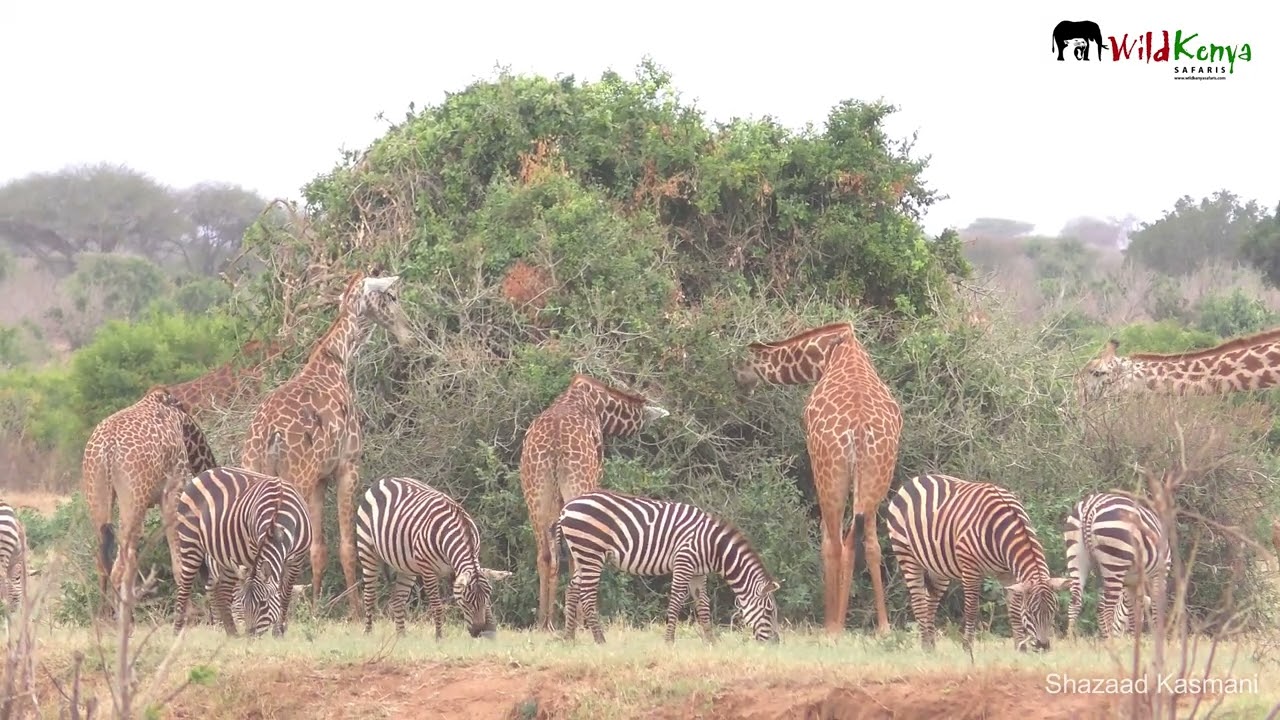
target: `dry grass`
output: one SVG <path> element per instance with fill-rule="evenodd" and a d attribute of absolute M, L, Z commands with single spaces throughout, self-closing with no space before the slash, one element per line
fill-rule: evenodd
<path fill-rule="evenodd" d="M 367 637 L 357 625 L 295 622 L 286 638 L 226 641 L 220 629 L 192 627 L 169 673 L 173 682 L 185 675 L 195 682 L 168 707 L 174 717 L 236 718 L 249 717 L 689 717 L 788 717 L 842 693 L 865 694 L 901 717 L 917 717 L 952 706 L 955 717 L 969 717 L 979 707 L 987 717 L 1108 717 L 1125 702 L 1123 696 L 1093 697 L 1083 693 L 1051 694 L 1066 678 L 1124 678 L 1130 646 L 1122 640 L 1106 645 L 1061 640 L 1049 654 L 1016 654 L 1007 638 L 978 642 L 973 665 L 956 642 L 943 641 L 933 655 L 920 651 L 915 635 L 901 630 L 883 640 L 851 635 L 836 642 L 806 631 L 787 632 L 780 646 L 759 646 L 744 635 L 722 628 L 716 645 L 702 644 L 691 625 L 682 626 L 674 648 L 663 645 L 660 628 L 607 627 L 604 647 L 580 640 L 575 646 L 538 632 L 502 631 L 494 643 L 469 639 L 459 625 L 451 625 L 440 643 L 418 628 L 397 641 L 384 621 Z M 111 702 L 102 681 L 94 632 L 46 627 L 39 630 L 41 687 L 47 692 L 70 675 L 77 652 L 88 658 L 82 694 L 98 696 L 100 706 Z M 1241 657 L 1230 677 L 1257 679 L 1257 691 L 1227 696 L 1216 717 L 1265 717 L 1280 687 L 1280 665 L 1256 642 L 1242 641 L 1219 648 L 1219 653 L 1239 650 Z M 140 676 L 152 673 L 164 654 L 163 641 L 151 644 L 137 661 Z M 831 710 L 833 717 L 879 717 Z M 52 698 L 41 707 L 57 708 Z"/>

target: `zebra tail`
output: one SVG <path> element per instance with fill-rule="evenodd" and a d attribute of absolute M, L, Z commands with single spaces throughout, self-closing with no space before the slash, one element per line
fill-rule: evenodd
<path fill-rule="evenodd" d="M 547 548 L 548 554 L 554 553 L 558 553 L 563 539 L 563 534 L 561 525 L 561 521 L 557 518 L 549 527 L 547 532 L 549 541 Z"/>

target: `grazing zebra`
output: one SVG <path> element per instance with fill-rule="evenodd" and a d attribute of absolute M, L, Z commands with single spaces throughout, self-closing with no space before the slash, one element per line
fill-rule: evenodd
<path fill-rule="evenodd" d="M 1044 551 L 1024 509 L 1014 494 L 991 483 L 967 481 L 940 474 L 922 474 L 904 483 L 889 503 L 889 522 L 891 545 L 909 589 L 913 614 L 920 627 L 922 646 L 927 650 L 934 649 L 935 614 L 950 580 L 960 581 L 964 594 L 964 621 L 963 646 L 971 657 L 983 577 L 994 574 L 1002 583 L 1016 582 L 1006 586 L 1010 623 L 1017 650 L 1025 651 L 1029 643 L 1040 651 L 1050 648 L 1058 602 L 1057 591 L 1067 587 L 1068 579 L 1050 577 Z"/>
<path fill-rule="evenodd" d="M 4 601 L 10 614 L 17 612 L 26 593 L 27 575 L 26 559 L 27 551 L 25 529 L 14 508 L 6 503 L 0 502 L 0 600 Z"/>
<path fill-rule="evenodd" d="M 1158 517 L 1147 505 L 1122 495 L 1111 493 L 1095 493 L 1084 498 L 1075 505 L 1068 516 L 1063 534 L 1071 596 L 1068 618 L 1068 634 L 1074 636 L 1082 604 L 1083 588 L 1095 566 L 1098 571 L 1101 589 L 1098 605 L 1099 633 L 1105 640 L 1113 633 L 1132 632 L 1136 629 L 1131 611 L 1129 593 L 1125 591 L 1125 578 L 1136 571 L 1136 543 L 1142 543 L 1143 569 L 1147 578 L 1155 578 L 1162 563 L 1158 556 L 1163 529 Z M 1167 548 L 1162 562 L 1167 571 L 1171 558 Z M 1144 605 L 1149 606 L 1151 596 L 1145 595 Z"/>
<path fill-rule="evenodd" d="M 504 579 L 512 573 L 484 568 L 480 565 L 478 529 L 469 514 L 452 498 L 422 482 L 411 478 L 394 477 L 379 479 L 364 493 L 356 512 L 356 555 L 361 571 L 366 634 L 371 632 L 375 605 L 375 587 L 381 562 L 389 565 L 396 576 L 391 599 L 391 611 L 397 634 L 405 632 L 405 604 L 417 578 L 421 577 L 428 595 L 429 611 L 434 623 L 436 640 L 442 638 L 444 610 L 439 591 L 440 578 L 452 574 L 454 599 L 462 609 L 471 636 L 492 639 L 497 632 L 492 612 L 492 581 Z"/>
<path fill-rule="evenodd" d="M 771 578 L 758 554 L 738 529 L 689 504 L 641 497 L 608 490 L 593 490 L 568 501 L 550 531 L 553 548 L 557 546 L 557 534 L 567 545 L 574 567 L 566 598 L 566 638 L 573 639 L 579 621 L 590 629 L 597 644 L 605 641 L 597 615 L 598 586 L 604 565 L 611 560 L 620 571 L 641 576 L 672 575 L 666 619 L 665 642 L 673 643 L 678 615 L 690 590 L 694 597 L 696 615 L 706 640 L 713 641 L 709 596 L 706 590 L 706 576 L 713 571 L 722 574 L 736 596 L 737 609 L 758 641 L 778 640 L 777 609 L 774 594 L 781 585 Z"/>
<path fill-rule="evenodd" d="M 241 610 L 248 634 L 257 635 L 271 628 L 273 635 L 284 635 L 293 587 L 310 545 L 312 529 L 304 501 L 293 487 L 277 478 L 238 468 L 217 467 L 198 474 L 185 485 L 177 501 L 176 534 L 178 566 L 175 631 L 180 631 L 187 620 L 192 586 L 203 567 L 213 587 L 212 601 L 228 635 L 238 634 L 231 611 L 242 565 L 246 567 Z"/>

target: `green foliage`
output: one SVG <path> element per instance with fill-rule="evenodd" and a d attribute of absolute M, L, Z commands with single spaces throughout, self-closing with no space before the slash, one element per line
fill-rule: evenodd
<path fill-rule="evenodd" d="M 770 119 L 736 120 L 714 130 L 706 126 L 699 111 L 680 100 L 665 72 L 646 62 L 632 83 L 611 72 L 595 83 L 502 74 L 496 81 L 480 82 L 413 116 L 374 143 L 358 164 L 353 155 L 346 164 L 306 186 L 307 204 L 329 224 L 330 244 L 363 228 L 376 234 L 410 231 L 415 241 L 400 262 L 407 280 L 440 280 L 434 275 L 462 245 L 484 243 L 488 272 L 503 272 L 505 261 L 537 259 L 538 246 L 495 233 L 494 203 L 506 204 L 511 184 L 543 186 L 512 207 L 512 212 L 562 195 L 568 181 L 597 196 L 598 211 L 614 214 L 638 236 L 661 239 L 674 259 L 674 278 L 686 298 L 697 299 L 736 287 L 783 293 L 818 291 L 835 299 L 858 299 L 886 308 L 925 312 L 929 292 L 946 288 L 946 274 L 968 272 L 954 233 L 932 241 L 925 237 L 915 217 L 939 198 L 919 179 L 926 161 L 910 157 L 911 144 L 889 140 L 881 126 L 894 107 L 848 101 L 831 110 L 825 130 L 788 131 Z M 506 216 L 502 228 L 515 231 L 525 211 Z M 546 173 L 574 179 L 549 181 Z M 565 276 L 579 269 L 565 265 Z"/>
<path fill-rule="evenodd" d="M 1278 205 L 1276 211 L 1260 219 L 1243 241 L 1240 250 L 1240 256 L 1261 272 L 1272 286 L 1280 286 L 1280 205 Z"/>
<path fill-rule="evenodd" d="M 1222 190 L 1196 203 L 1188 196 L 1180 197 L 1172 211 L 1166 211 L 1164 217 L 1154 223 L 1146 224 L 1131 236 L 1126 255 L 1147 267 L 1169 275 L 1183 275 L 1213 259 L 1231 261 L 1238 257 L 1244 241 L 1263 217 L 1263 213 L 1254 200 L 1242 205 L 1233 193 Z"/>
<path fill-rule="evenodd" d="M 108 415 L 135 402 L 148 388 L 156 384 L 181 382 L 197 376 L 227 359 L 237 346 L 237 326 L 224 315 L 205 315 L 198 316 L 153 314 L 134 325 L 114 320 L 99 330 L 93 341 L 75 354 L 69 366 L 38 370 L 18 370 L 0 374 L 0 407 L 5 408 L 3 429 L 15 436 L 23 437 L 40 448 L 54 451 L 56 457 L 65 462 L 78 463 L 84 441 L 94 426 Z"/>
<path fill-rule="evenodd" d="M 174 291 L 170 301 L 174 312 L 196 315 L 204 314 L 225 305 L 231 299 L 231 290 L 225 282 L 215 278 L 193 278 L 179 285 Z"/>
<path fill-rule="evenodd" d="M 1277 314 L 1269 309 L 1260 299 L 1247 295 L 1238 288 L 1227 294 L 1218 294 L 1206 296 L 1198 304 L 1195 310 L 1197 317 L 1195 325 L 1197 329 L 1222 338 L 1227 338 L 1257 332 L 1277 324 Z"/>

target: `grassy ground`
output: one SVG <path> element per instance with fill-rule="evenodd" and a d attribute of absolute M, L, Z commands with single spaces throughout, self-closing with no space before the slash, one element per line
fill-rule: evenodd
<path fill-rule="evenodd" d="M 160 698 L 189 678 L 195 681 L 151 717 L 248 718 L 692 718 L 1076 718 L 1124 716 L 1129 698 L 1120 695 L 1054 694 L 1053 672 L 1078 679 L 1126 676 L 1129 646 L 1060 641 L 1049 654 L 1018 655 L 1006 638 L 980 642 L 972 664 L 956 642 L 943 638 L 936 653 L 923 654 L 914 635 L 902 631 L 882 640 L 850 635 L 834 643 L 813 632 L 788 632 L 779 646 L 759 646 L 744 635 L 721 628 L 717 644 L 707 647 L 687 625 L 672 648 L 663 645 L 660 628 L 606 627 L 607 644 L 598 647 L 587 639 L 571 645 L 540 633 L 506 630 L 494 641 L 473 640 L 455 623 L 438 643 L 422 625 L 397 641 L 385 622 L 366 637 L 359 626 L 299 619 L 285 638 L 229 639 L 219 630 L 202 625 L 190 628 L 164 679 L 154 681 L 155 671 L 174 639 L 169 625 L 161 625 L 144 647 L 137 668 L 143 694 Z M 76 651 L 86 654 L 84 693 L 111 704 L 102 668 L 112 666 L 110 637 L 97 638 L 93 629 L 41 628 L 38 636 L 42 717 L 58 717 L 59 685 L 67 687 Z M 1214 676 L 1257 677 L 1258 692 L 1227 696 L 1214 718 L 1263 718 L 1280 697 L 1280 666 L 1253 642 L 1220 649 Z M 140 643 L 152 627 L 139 625 L 133 640 Z M 1234 669 L 1229 669 L 1232 652 L 1239 652 Z"/>

